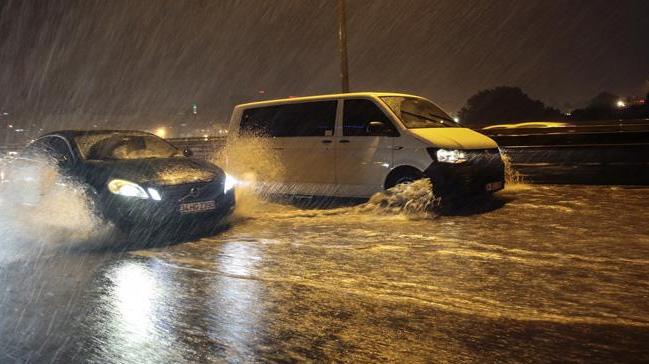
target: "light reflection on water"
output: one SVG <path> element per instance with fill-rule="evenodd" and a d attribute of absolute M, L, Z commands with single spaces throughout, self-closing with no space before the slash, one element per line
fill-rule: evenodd
<path fill-rule="evenodd" d="M 154 302 L 157 289 L 157 282 L 152 276 L 150 270 L 140 264 L 130 262 L 116 268 L 113 274 L 114 293 L 113 294 L 117 312 L 119 315 L 118 322 L 120 322 L 119 328 L 121 341 L 130 342 L 136 345 L 142 344 L 153 334 L 155 329 L 154 322 Z"/>
<path fill-rule="evenodd" d="M 218 274 L 214 276 L 209 287 L 210 300 L 208 305 L 210 318 L 210 324 L 207 335 L 210 339 L 223 345 L 224 353 L 233 357 L 253 359 L 254 352 L 251 350 L 256 346 L 257 333 L 263 331 L 261 327 L 263 312 L 263 305 L 258 304 L 265 297 L 263 283 L 253 278 L 256 274 L 255 267 L 261 260 L 259 249 L 254 244 L 229 241 L 222 245 L 216 261 L 216 267 L 226 275 Z M 254 279 L 246 279 L 247 276 Z"/>

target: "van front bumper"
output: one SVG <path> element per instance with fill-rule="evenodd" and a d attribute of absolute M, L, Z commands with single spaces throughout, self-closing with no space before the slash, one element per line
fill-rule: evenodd
<path fill-rule="evenodd" d="M 431 179 L 434 192 L 442 196 L 447 195 L 461 195 L 487 193 L 498 191 L 504 188 L 505 180 L 505 170 L 503 162 L 498 149 L 483 149 L 481 150 L 467 150 L 464 152 L 468 155 L 467 161 L 455 164 L 434 161 L 424 172 L 427 177 Z"/>

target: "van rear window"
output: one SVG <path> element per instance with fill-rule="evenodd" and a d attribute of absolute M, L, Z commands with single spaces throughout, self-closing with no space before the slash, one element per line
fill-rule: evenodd
<path fill-rule="evenodd" d="M 333 135 L 335 124 L 337 104 L 337 100 L 310 102 L 279 105 L 249 109 L 244 111 L 240 125 L 239 134 L 243 136 L 270 137 L 293 137 L 326 136 Z"/>

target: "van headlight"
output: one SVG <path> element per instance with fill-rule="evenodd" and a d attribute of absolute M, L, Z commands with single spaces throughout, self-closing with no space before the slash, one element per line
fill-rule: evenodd
<path fill-rule="evenodd" d="M 135 183 L 126 180 L 118 179 L 112 179 L 108 184 L 108 188 L 111 193 L 127 197 L 132 197 L 140 199 L 148 199 L 149 195 L 142 187 Z"/>
<path fill-rule="evenodd" d="M 235 178 L 230 175 L 226 173 L 225 175 L 224 188 L 224 193 L 226 193 L 233 189 L 236 185 L 238 182 Z"/>
<path fill-rule="evenodd" d="M 462 163 L 467 160 L 467 156 L 465 152 L 461 150 L 438 149 L 435 154 L 436 158 L 438 162 L 447 163 L 454 163 L 452 164 Z"/>

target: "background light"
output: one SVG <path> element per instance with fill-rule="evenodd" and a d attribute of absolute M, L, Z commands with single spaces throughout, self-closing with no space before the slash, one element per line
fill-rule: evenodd
<path fill-rule="evenodd" d="M 166 138 L 167 136 L 167 129 L 164 127 L 159 127 L 161 128 L 157 128 L 154 133 L 155 135 L 161 138 Z"/>

